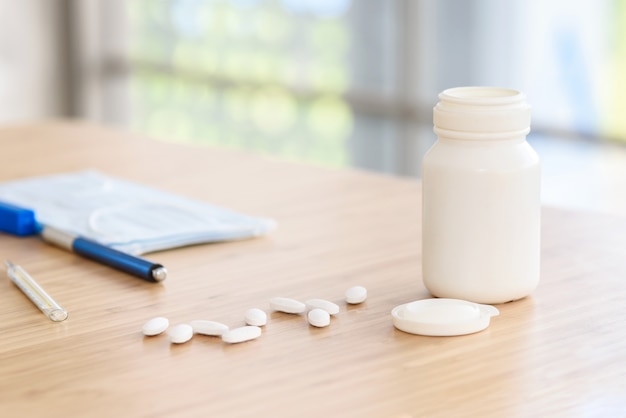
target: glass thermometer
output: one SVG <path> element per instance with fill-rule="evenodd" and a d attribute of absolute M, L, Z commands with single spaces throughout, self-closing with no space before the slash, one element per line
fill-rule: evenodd
<path fill-rule="evenodd" d="M 7 273 L 9 277 L 18 288 L 52 321 L 58 322 L 66 320 L 68 316 L 68 312 L 64 309 L 49 296 L 23 268 L 5 259 L 5 264 L 7 268 Z"/>

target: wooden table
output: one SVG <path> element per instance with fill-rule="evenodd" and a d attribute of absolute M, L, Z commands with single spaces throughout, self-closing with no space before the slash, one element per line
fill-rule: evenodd
<path fill-rule="evenodd" d="M 226 150 L 195 148 L 163 143 L 122 132 L 86 124 L 51 122 L 0 129 L 0 181 L 90 168 L 250 214 L 276 218 L 280 227 L 268 237 L 229 243 L 202 245 L 156 253 L 149 257 L 167 265 L 170 275 L 161 285 L 145 282 L 30 238 L 0 235 L 0 255 L 24 266 L 71 314 L 67 321 L 55 324 L 42 315 L 7 278 L 0 280 L 0 417 L 154 417 L 159 416 L 236 417 L 413 417 L 456 416 L 534 417 L 538 416 L 605 417 L 626 416 L 626 219 L 545 208 L 543 214 L 541 284 L 531 297 L 498 307 L 501 313 L 484 332 L 460 337 L 425 337 L 406 334 L 393 328 L 390 310 L 397 305 L 429 296 L 420 279 L 420 182 L 355 171 L 324 169 Z M 167 316 L 173 324 L 199 319 L 219 320 L 233 327 L 243 325 L 243 313 L 253 306 L 269 312 L 269 322 L 258 340 L 230 346 L 216 338 L 197 336 L 185 345 L 170 345 L 166 336 L 142 337 L 142 323 L 155 316 Z M 280 295 L 303 300 L 315 297 L 336 301 L 342 308 L 328 328 L 310 328 L 303 316 L 270 312 L 269 298 Z M 347 306 L 343 301 L 345 289 L 355 284 L 366 286 L 370 295 L 363 305 Z"/>

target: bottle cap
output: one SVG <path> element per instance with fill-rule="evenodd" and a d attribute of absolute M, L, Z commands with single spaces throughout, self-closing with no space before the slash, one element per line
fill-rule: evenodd
<path fill-rule="evenodd" d="M 453 336 L 469 334 L 484 330 L 489 326 L 491 317 L 499 315 L 498 309 L 492 306 L 456 299 L 434 298 L 415 301 L 395 307 L 391 312 L 393 319 L 394 326 L 400 330 L 408 333 L 429 336 Z"/>

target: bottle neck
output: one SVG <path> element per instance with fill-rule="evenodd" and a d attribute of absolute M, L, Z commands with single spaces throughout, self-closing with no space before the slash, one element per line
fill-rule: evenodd
<path fill-rule="evenodd" d="M 526 140 L 526 135 L 530 132 L 530 128 L 512 131 L 496 132 L 478 132 L 460 131 L 444 129 L 435 126 L 434 131 L 439 139 L 458 141 L 494 142 L 500 142 L 504 141 L 509 142 L 522 142 Z"/>
<path fill-rule="evenodd" d="M 434 129 L 438 136 L 452 139 L 488 141 L 509 139 L 523 137 L 529 132 L 530 120 L 530 106 L 526 101 L 523 93 L 514 90 L 489 87 L 463 87 L 446 90 L 439 95 L 440 102 L 434 108 L 433 115 Z"/>

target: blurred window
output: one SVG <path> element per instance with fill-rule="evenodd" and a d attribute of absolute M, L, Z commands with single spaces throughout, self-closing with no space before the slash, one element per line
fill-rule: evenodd
<path fill-rule="evenodd" d="M 103 74 L 108 80 L 108 92 L 104 92 L 103 118 L 130 125 L 133 129 L 165 140 L 240 148 L 273 154 L 287 158 L 333 166 L 345 166 L 354 163 L 352 140 L 367 142 L 369 137 L 385 138 L 384 124 L 372 123 L 374 119 L 393 119 L 396 84 L 397 33 L 389 29 L 396 26 L 398 2 L 383 2 L 340 0 L 137 0 L 115 3 L 101 2 L 102 20 L 101 35 L 104 39 Z"/>
<path fill-rule="evenodd" d="M 626 2 L 617 0 L 405 0 L 85 0 L 76 2 L 77 62 L 82 115 L 105 122 L 121 124 L 163 140 L 246 149 L 331 166 L 354 166 L 407 175 L 419 175 L 421 157 L 433 141 L 431 110 L 441 90 L 461 85 L 491 85 L 515 88 L 524 91 L 533 107 L 533 132 L 559 136 L 582 136 L 626 142 L 626 16 Z"/>

